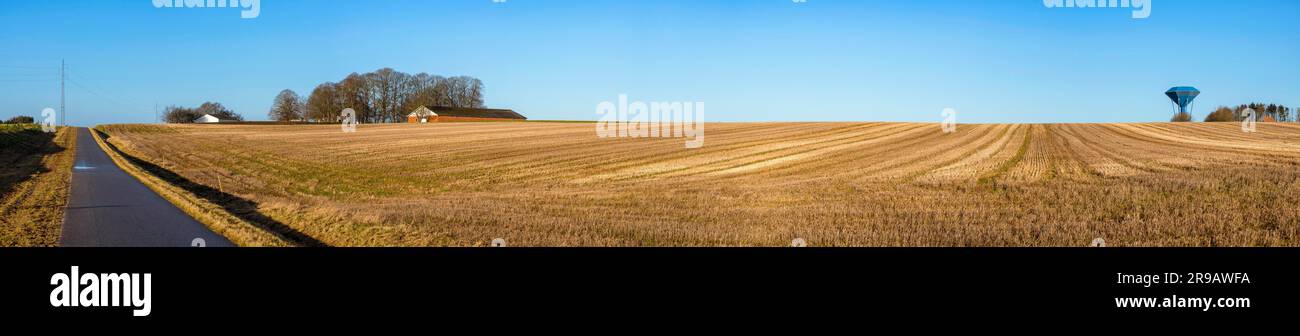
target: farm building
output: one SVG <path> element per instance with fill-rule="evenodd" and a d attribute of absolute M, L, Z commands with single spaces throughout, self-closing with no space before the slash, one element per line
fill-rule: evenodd
<path fill-rule="evenodd" d="M 528 119 L 512 110 L 502 109 L 466 108 L 433 106 L 433 107 L 421 106 L 408 115 L 408 123 L 456 122 L 457 121 L 520 121 Z"/>
<path fill-rule="evenodd" d="M 195 123 L 220 123 L 221 121 L 220 119 L 216 117 L 209 114 L 204 114 L 204 115 L 192 121 Z"/>

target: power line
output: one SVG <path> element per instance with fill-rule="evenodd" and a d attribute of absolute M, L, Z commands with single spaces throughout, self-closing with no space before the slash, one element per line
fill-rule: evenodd
<path fill-rule="evenodd" d="M 0 78 L 57 78 L 57 76 L 53 74 L 35 73 L 20 74 L 16 73 L 0 73 Z"/>
<path fill-rule="evenodd" d="M 56 67 L 44 66 L 26 66 L 4 65 L 0 65 L 0 68 L 26 69 L 43 70 L 53 70 L 57 69 Z"/>
<path fill-rule="evenodd" d="M 68 74 L 68 81 L 72 82 L 75 85 L 91 93 L 121 104 L 122 102 L 115 99 L 115 95 L 108 94 L 108 91 L 102 89 L 102 86 L 94 85 L 84 77 L 74 74 L 69 71 Z"/>
<path fill-rule="evenodd" d="M 51 75 L 55 74 L 54 69 L 42 69 L 38 70 L 28 69 L 0 69 L 0 74 L 15 75 Z"/>
<path fill-rule="evenodd" d="M 93 95 L 97 96 L 115 104 L 119 105 L 119 107 L 127 107 L 127 105 L 112 96 L 91 88 L 80 82 L 71 78 L 68 78 L 68 82 L 72 83 L 75 86 Z"/>
<path fill-rule="evenodd" d="M 114 95 L 110 94 L 96 86 L 87 83 L 85 78 L 70 72 L 69 71 L 67 80 L 75 86 L 90 94 L 98 97 L 111 103 L 119 108 L 126 110 L 130 110 L 134 106 L 139 106 L 125 102 Z"/>
<path fill-rule="evenodd" d="M 29 69 L 25 68 L 10 70 L 0 69 L 0 81 L 18 82 L 23 81 L 47 81 L 58 80 L 58 74 L 52 70 L 56 68 Z"/>

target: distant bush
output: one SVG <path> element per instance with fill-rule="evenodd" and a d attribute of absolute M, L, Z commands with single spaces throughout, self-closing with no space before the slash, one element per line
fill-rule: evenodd
<path fill-rule="evenodd" d="M 19 116 L 15 116 L 4 123 L 11 124 L 31 124 L 35 123 L 35 119 L 30 116 L 23 116 Z"/>
<path fill-rule="evenodd" d="M 1177 114 L 1172 118 L 1171 117 L 1171 122 L 1188 122 L 1192 121 L 1192 117 L 1189 113 L 1183 112 L 1181 112 Z"/>
<path fill-rule="evenodd" d="M 1236 112 L 1232 108 L 1226 107 L 1220 107 L 1206 117 L 1204 121 L 1207 122 L 1232 122 L 1237 120 Z"/>

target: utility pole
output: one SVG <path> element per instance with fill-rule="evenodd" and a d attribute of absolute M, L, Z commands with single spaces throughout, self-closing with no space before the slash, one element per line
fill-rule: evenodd
<path fill-rule="evenodd" d="M 66 77 L 66 62 L 63 60 L 61 60 L 60 75 L 60 110 L 59 114 L 60 122 L 60 126 L 66 126 L 66 83 L 65 85 Z"/>

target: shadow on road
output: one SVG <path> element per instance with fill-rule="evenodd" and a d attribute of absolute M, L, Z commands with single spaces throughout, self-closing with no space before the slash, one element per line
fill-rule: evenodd
<path fill-rule="evenodd" d="M 102 137 L 109 148 L 132 163 L 165 181 L 201 197 L 205 200 L 220 206 L 228 212 L 263 229 L 278 233 L 295 244 L 302 246 L 329 246 L 322 242 L 259 212 L 257 203 L 192 181 L 167 169 L 130 155 L 120 150 L 107 141 L 110 137 L 107 133 L 91 129 Z"/>

